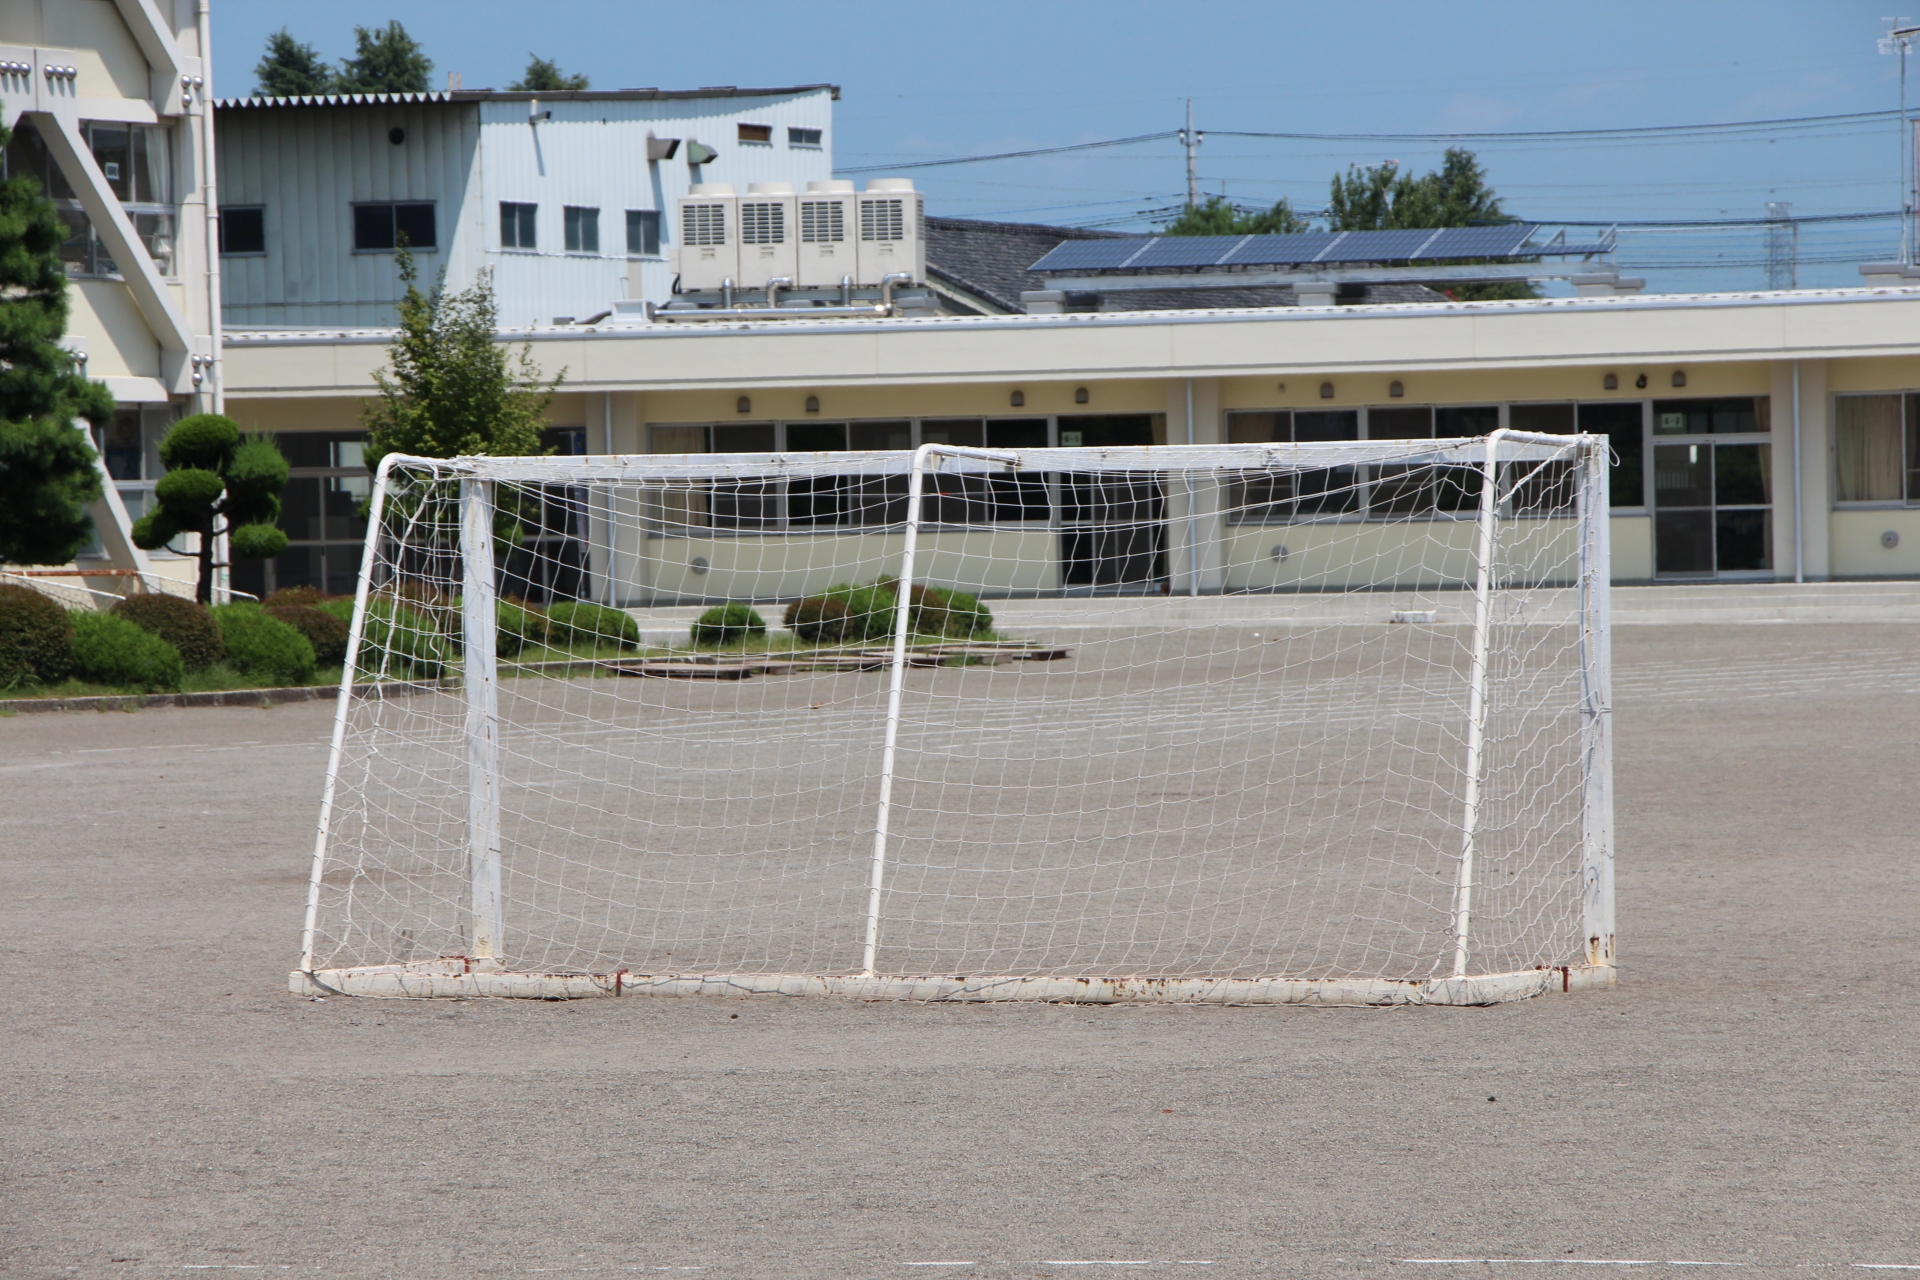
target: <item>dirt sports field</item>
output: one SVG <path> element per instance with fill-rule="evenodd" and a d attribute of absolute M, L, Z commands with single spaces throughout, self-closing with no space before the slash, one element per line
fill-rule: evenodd
<path fill-rule="evenodd" d="M 603 1276 L 702 1272 L 717 1276 L 1391 1275 L 1429 1280 L 1583 1275 L 1864 1277 L 1920 1267 L 1920 631 L 1915 625 L 1623 627 L 1616 637 L 1621 988 L 1487 1009 L 1351 1010 L 864 1005 L 827 1002 L 604 1000 L 564 1004 L 305 1001 L 288 995 L 330 707 L 17 716 L 0 721 L 0 1275 L 153 1277 L 221 1271 L 293 1277 Z"/>

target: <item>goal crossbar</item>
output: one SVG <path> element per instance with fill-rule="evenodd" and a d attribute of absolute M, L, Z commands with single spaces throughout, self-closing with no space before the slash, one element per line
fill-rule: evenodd
<path fill-rule="evenodd" d="M 376 473 L 316 836 L 295 992 L 385 996 L 832 995 L 861 999 L 1262 1004 L 1482 1004 L 1612 984 L 1614 955 L 1606 441 L 1499 431 L 1465 439 L 1000 449 L 931 443 L 914 450 L 523 458 L 384 458 Z M 1075 625 L 1068 667 L 998 671 L 1056 649 L 996 630 L 953 603 L 1051 574 L 1058 595 L 1088 560 L 1218 594 L 1269 594 L 1270 624 Z M 792 637 L 702 657 L 631 641 L 617 607 L 676 568 L 709 573 L 695 546 L 732 559 L 725 590 L 704 585 L 691 603 L 801 598 L 785 618 Z M 1293 622 L 1285 595 L 1382 594 L 1416 605 L 1358 623 Z M 631 676 L 702 677 L 702 663 L 757 691 L 694 698 Z M 354 698 L 355 683 L 398 673 L 438 681 L 405 704 Z M 521 603 L 544 568 L 546 613 L 532 608 L 543 656 L 528 662 Z M 589 631 L 568 596 L 606 601 Z"/>

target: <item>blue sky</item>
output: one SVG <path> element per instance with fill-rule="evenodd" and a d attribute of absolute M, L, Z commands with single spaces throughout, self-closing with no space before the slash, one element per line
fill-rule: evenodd
<path fill-rule="evenodd" d="M 1088 142 L 1178 128 L 1189 96 L 1201 129 L 1343 133 L 1555 130 L 1736 121 L 1893 109 L 1898 103 L 1898 59 L 1877 52 L 1888 0 L 1719 3 L 1621 0 L 1602 6 L 1470 2 L 1353 4 L 976 1 L 962 6 L 845 0 L 813 5 L 706 0 L 696 5 L 603 0 L 334 0 L 323 7 L 291 0 L 248 0 L 215 7 L 216 91 L 245 94 L 267 35 L 283 25 L 333 59 L 351 52 L 353 27 L 400 19 L 435 59 L 437 84 L 454 70 L 469 88 L 509 84 L 533 51 L 590 76 L 595 88 L 838 83 L 836 162 L 863 166 Z M 1474 144 L 1510 211 L 1526 218 L 1633 220 L 1763 216 L 1768 200 L 1791 201 L 1796 214 L 1877 212 L 1898 208 L 1899 127 L 1878 122 L 1787 134 L 1649 142 L 1518 141 Z M 913 171 L 935 214 L 1143 228 L 1184 190 L 1184 159 L 1175 141 L 1167 140 L 1079 154 Z M 1334 171 L 1389 159 L 1425 170 L 1438 160 L 1440 144 L 1214 138 L 1201 148 L 1201 187 L 1245 203 L 1321 206 Z M 1623 231 L 1621 266 L 1648 274 L 1652 288 L 1750 288 L 1764 283 L 1760 230 Z M 1800 285 L 1858 283 L 1857 262 L 1896 255 L 1899 226 L 1893 220 L 1803 227 Z M 1911 65 L 1910 99 L 1920 108 L 1920 52 Z"/>

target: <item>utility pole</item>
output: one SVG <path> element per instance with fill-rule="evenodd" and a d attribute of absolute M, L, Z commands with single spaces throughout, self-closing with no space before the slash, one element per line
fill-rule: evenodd
<path fill-rule="evenodd" d="M 1878 42 L 1882 54 L 1897 53 L 1900 59 L 1900 177 L 1901 233 L 1900 260 L 1903 265 L 1913 265 L 1916 246 L 1913 223 L 1914 201 L 1913 139 L 1909 123 L 1906 99 L 1907 57 L 1914 37 L 1920 34 L 1920 27 L 1905 25 L 1910 19 L 1903 17 L 1882 19 L 1890 23 L 1889 33 Z"/>
<path fill-rule="evenodd" d="M 1187 192 L 1186 203 L 1189 208 L 1195 207 L 1199 202 L 1197 175 L 1197 149 L 1204 136 L 1194 129 L 1192 99 L 1186 99 L 1186 125 L 1179 135 L 1186 154 L 1186 178 Z"/>

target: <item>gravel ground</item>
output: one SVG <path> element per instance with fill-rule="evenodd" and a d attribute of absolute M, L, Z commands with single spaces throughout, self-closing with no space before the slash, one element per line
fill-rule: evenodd
<path fill-rule="evenodd" d="M 1911 625 L 1630 627 L 1616 636 L 1622 986 L 1617 991 L 1485 1009 L 1350 1010 L 853 1005 L 833 1002 L 606 1000 L 566 1004 L 309 1001 L 286 996 L 330 711 L 319 704 L 0 719 L 8 821 L 0 837 L 0 1271 L 25 1276 L 147 1276 L 218 1267 L 300 1276 L 601 1275 L 692 1270 L 727 1276 L 1059 1276 L 1140 1272 L 1423 1277 L 1566 1275 L 1559 1262 L 1606 1260 L 1673 1277 L 1740 1263 L 1739 1276 L 1865 1275 L 1860 1265 L 1920 1267 L 1920 1113 L 1913 832 L 1920 827 L 1920 791 L 1903 783 L 1920 731 L 1920 629 Z"/>

